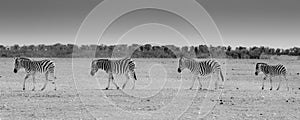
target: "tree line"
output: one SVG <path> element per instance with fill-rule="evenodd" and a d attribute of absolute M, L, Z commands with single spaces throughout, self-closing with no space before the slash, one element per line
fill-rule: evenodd
<path fill-rule="evenodd" d="M 230 46 L 209 46 L 205 45 L 193 46 L 187 46 L 179 47 L 172 45 L 168 45 L 158 46 L 149 44 L 141 45 L 136 44 L 128 45 L 124 44 L 118 45 L 80 45 L 80 46 L 73 44 L 64 44 L 56 43 L 58 44 L 48 45 L 41 44 L 39 45 L 25 45 L 21 46 L 16 44 L 17 45 L 8 46 L 0 45 L 0 57 L 14 57 L 18 56 L 37 57 L 56 57 L 60 58 L 81 57 L 120 57 L 131 56 L 134 58 L 176 58 L 177 55 L 182 54 L 192 57 L 197 58 L 222 58 L 245 59 L 260 59 L 267 55 L 281 55 L 300 56 L 300 47 L 295 47 L 287 49 L 275 48 L 271 48 L 262 46 L 258 47 L 254 46 L 249 48 L 240 46 L 234 49 Z"/>

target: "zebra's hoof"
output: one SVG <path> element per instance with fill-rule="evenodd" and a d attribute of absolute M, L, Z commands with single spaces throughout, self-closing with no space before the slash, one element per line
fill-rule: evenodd
<path fill-rule="evenodd" d="M 279 90 L 279 88 L 275 89 L 278 90 Z"/>
<path fill-rule="evenodd" d="M 119 87 L 116 88 L 119 89 Z"/>
<path fill-rule="evenodd" d="M 272 89 L 273 88 L 270 88 L 270 92 Z"/>
<path fill-rule="evenodd" d="M 25 89 L 26 88 L 23 88 L 23 92 Z"/>
<path fill-rule="evenodd" d="M 45 89 L 43 88 L 40 90 L 43 91 Z"/>
<path fill-rule="evenodd" d="M 262 89 L 263 90 L 264 90 L 263 86 Z"/>

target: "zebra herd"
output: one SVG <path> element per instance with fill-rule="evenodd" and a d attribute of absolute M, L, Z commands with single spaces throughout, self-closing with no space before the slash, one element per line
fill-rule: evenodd
<path fill-rule="evenodd" d="M 129 79 L 133 79 L 133 85 L 132 89 L 136 88 L 135 87 L 135 82 L 137 79 L 135 71 L 136 65 L 133 59 L 129 58 L 125 58 L 117 60 L 103 59 L 96 59 L 91 62 L 91 67 L 90 76 L 94 76 L 99 69 L 105 71 L 108 75 L 108 86 L 104 89 L 109 89 L 111 81 L 115 85 L 118 90 L 119 86 L 115 83 L 114 79 L 113 74 L 126 75 L 126 81 L 121 88 L 124 89 Z M 41 90 L 43 90 L 46 88 L 48 81 L 52 81 L 55 86 L 54 90 L 56 90 L 56 86 L 55 79 L 56 81 L 55 70 L 55 65 L 53 61 L 45 59 L 46 60 L 35 61 L 25 57 L 18 57 L 14 59 L 14 68 L 13 72 L 16 73 L 22 68 L 24 68 L 26 72 L 26 75 L 23 82 L 23 90 L 25 90 L 25 83 L 29 76 L 32 76 L 33 80 L 33 90 L 35 90 L 35 74 L 39 72 L 40 73 L 44 73 L 46 78 L 44 85 Z M 193 79 L 192 86 L 189 88 L 192 89 L 193 88 L 196 77 L 199 83 L 199 89 L 202 89 L 202 85 L 200 81 L 200 77 L 203 77 L 211 75 L 218 74 L 218 79 L 215 83 L 215 89 L 219 88 L 218 87 L 218 82 L 220 78 L 224 83 L 224 79 L 220 63 L 214 60 L 207 60 L 199 62 L 191 58 L 181 56 L 179 59 L 179 63 L 177 71 L 180 73 L 185 69 L 188 69 L 193 75 Z M 257 63 L 256 68 L 255 75 L 261 72 L 265 75 L 262 85 L 262 89 L 264 89 L 264 82 L 269 76 L 271 86 L 270 90 L 272 90 L 272 77 L 279 76 L 283 76 L 286 81 L 287 90 L 289 90 L 288 83 L 286 76 L 286 68 L 282 65 L 276 65 L 272 66 L 265 63 Z M 53 78 L 53 80 L 48 79 L 49 73 Z M 277 89 L 279 91 L 281 79 Z"/>

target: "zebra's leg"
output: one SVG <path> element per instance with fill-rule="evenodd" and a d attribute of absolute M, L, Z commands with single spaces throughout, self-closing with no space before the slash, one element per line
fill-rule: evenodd
<path fill-rule="evenodd" d="M 133 81 L 133 85 L 132 89 L 135 89 L 135 83 L 137 79 L 136 78 L 135 72 L 132 72 L 132 77 L 131 78 Z"/>
<path fill-rule="evenodd" d="M 111 74 L 109 74 L 108 80 L 108 84 L 106 88 L 104 89 L 108 90 L 110 86 L 111 76 Z"/>
<path fill-rule="evenodd" d="M 266 75 L 263 79 L 262 86 L 262 90 L 264 90 L 264 83 L 267 77 Z"/>
<path fill-rule="evenodd" d="M 117 87 L 115 88 L 119 89 L 119 87 L 115 82 L 112 74 L 111 76 L 111 79 L 112 83 Z"/>
<path fill-rule="evenodd" d="M 35 74 L 32 75 L 33 81 L 33 87 L 32 91 L 36 90 L 35 89 L 35 85 L 36 83 L 35 78 Z"/>
<path fill-rule="evenodd" d="M 192 80 L 193 78 L 192 85 L 190 88 L 191 90 L 193 88 L 196 77 L 195 79 L 195 75 L 194 74 Z"/>
<path fill-rule="evenodd" d="M 45 75 L 46 80 L 45 81 L 44 85 L 41 90 L 42 91 L 46 88 L 48 81 L 48 74 L 50 73 L 46 72 Z"/>
<path fill-rule="evenodd" d="M 282 79 L 281 75 L 280 77 L 279 75 L 280 79 L 279 84 L 276 90 L 279 90 L 280 88 L 281 83 Z"/>
<path fill-rule="evenodd" d="M 29 73 L 28 73 L 25 77 L 23 83 L 23 90 L 25 90 L 25 86 L 26 78 L 27 80 L 30 75 Z"/>
<path fill-rule="evenodd" d="M 127 73 L 129 72 L 125 73 L 126 80 L 122 87 L 122 89 L 124 89 L 129 79 L 129 73 Z"/>
<path fill-rule="evenodd" d="M 202 90 L 202 86 L 199 75 L 197 78 L 199 83 L 199 90 Z"/>
<path fill-rule="evenodd" d="M 270 78 L 270 83 L 271 87 L 270 90 L 272 90 L 272 77 L 270 76 L 269 80 Z"/>
<path fill-rule="evenodd" d="M 221 78 L 222 84 L 223 85 L 219 88 L 224 89 L 224 77 L 221 69 L 219 73 L 219 78 Z"/>
<path fill-rule="evenodd" d="M 56 79 L 55 73 L 54 70 L 55 69 L 51 70 L 51 72 L 50 72 L 53 78 L 52 84 L 54 84 L 54 90 L 57 90 Z"/>
<path fill-rule="evenodd" d="M 289 90 L 288 80 L 284 74 L 284 77 L 286 81 L 286 85 L 288 92 Z"/>
<path fill-rule="evenodd" d="M 216 82 L 215 80 L 215 90 L 219 89 L 218 88 L 218 82 L 220 79 L 218 75 Z M 216 74 L 216 73 L 215 72 L 215 74 Z"/>

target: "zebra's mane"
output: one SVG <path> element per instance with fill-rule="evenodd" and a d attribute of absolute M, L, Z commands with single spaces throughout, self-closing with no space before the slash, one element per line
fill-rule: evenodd
<path fill-rule="evenodd" d="M 257 68 L 259 64 L 266 66 L 284 66 L 282 64 L 272 65 L 270 65 L 266 63 L 257 63 L 256 66 Z"/>
<path fill-rule="evenodd" d="M 258 66 L 260 64 L 265 65 L 269 65 L 266 63 L 257 63 L 256 66 Z"/>
<path fill-rule="evenodd" d="M 193 58 L 188 57 L 184 56 L 182 56 L 181 59 L 183 58 L 187 60 L 197 62 L 197 63 L 209 61 L 216 61 L 214 60 L 209 60 L 211 59 L 208 60 L 200 61 Z"/>
<path fill-rule="evenodd" d="M 32 61 L 32 60 L 26 57 L 16 57 L 15 59 L 15 63 L 16 62 L 19 60 Z"/>
<path fill-rule="evenodd" d="M 93 64 L 103 61 L 110 61 L 107 59 L 94 59 L 93 61 L 92 59 L 92 64 Z"/>
<path fill-rule="evenodd" d="M 190 62 L 199 63 L 199 61 L 198 61 L 193 58 L 188 57 L 184 56 L 181 56 L 180 59 L 182 62 L 188 61 Z M 184 61 L 182 61 L 182 60 L 183 60 Z"/>
<path fill-rule="evenodd" d="M 31 60 L 31 59 L 26 57 L 19 57 L 19 59 L 28 60 L 32 61 Z"/>
<path fill-rule="evenodd" d="M 95 61 L 108 61 L 110 59 L 98 59 Z"/>
<path fill-rule="evenodd" d="M 268 65 L 267 63 L 257 63 L 256 65 L 256 69 L 258 69 L 258 65 L 260 65 L 260 64 L 265 66 L 269 66 Z"/>

